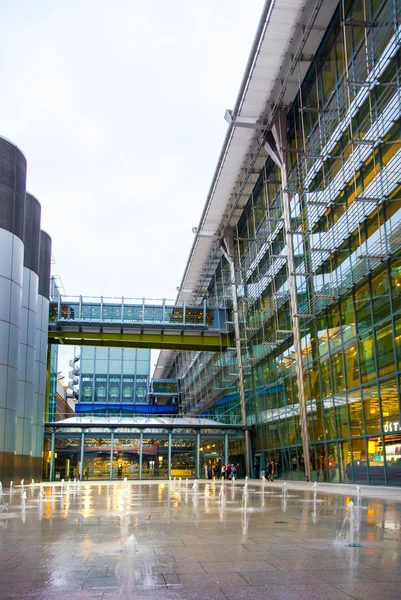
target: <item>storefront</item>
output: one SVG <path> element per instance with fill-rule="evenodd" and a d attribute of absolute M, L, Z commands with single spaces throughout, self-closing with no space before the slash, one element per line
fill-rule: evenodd
<path fill-rule="evenodd" d="M 45 428 L 43 479 L 52 481 L 65 479 L 100 480 L 138 479 L 197 478 L 204 477 L 210 464 L 213 473 L 219 473 L 223 463 L 240 464 L 245 474 L 244 447 L 244 431 L 247 427 L 220 424 L 210 419 L 186 418 L 158 418 L 152 419 L 141 417 L 122 419 L 111 417 L 74 417 L 63 422 L 47 424 Z"/>

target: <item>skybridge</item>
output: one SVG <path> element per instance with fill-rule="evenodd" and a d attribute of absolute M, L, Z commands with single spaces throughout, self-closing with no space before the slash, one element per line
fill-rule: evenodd
<path fill-rule="evenodd" d="M 229 345 L 229 327 L 226 309 L 209 306 L 205 300 L 201 305 L 195 306 L 189 305 L 184 301 L 180 304 L 165 299 L 159 300 L 94 297 L 80 297 L 60 296 L 57 301 L 50 301 L 48 343 L 83 346 L 99 346 L 172 350 L 207 351 L 225 351 Z"/>

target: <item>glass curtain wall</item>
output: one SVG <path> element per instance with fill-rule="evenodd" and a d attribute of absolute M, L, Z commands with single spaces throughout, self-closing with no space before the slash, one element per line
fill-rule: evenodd
<path fill-rule="evenodd" d="M 168 462 L 170 457 L 170 477 L 183 478 L 196 478 L 197 454 L 197 431 L 174 429 L 171 433 L 171 448 L 169 448 L 169 434 L 167 429 L 155 431 L 143 430 L 141 447 L 141 434 L 138 430 L 125 428 L 125 432 L 93 430 L 84 433 L 84 447 L 82 448 L 82 431 L 75 429 L 71 432 L 57 430 L 53 436 L 48 430 L 45 434 L 43 480 L 81 479 L 88 480 L 123 480 L 126 476 L 127 480 L 148 479 L 167 479 L 169 475 Z M 220 477 L 221 467 L 225 461 L 226 449 L 229 462 L 240 465 L 240 472 L 244 473 L 244 441 L 242 433 L 230 431 L 227 436 L 221 431 L 217 433 L 206 430 L 200 433 L 199 466 L 201 476 L 209 475 L 208 466 L 212 477 Z M 54 442 L 54 454 L 52 450 L 52 442 Z"/>
<path fill-rule="evenodd" d="M 148 404 L 148 398 L 150 363 L 150 350 L 130 348 L 82 347 L 80 361 L 80 387 L 78 407 L 79 412 L 92 410 L 96 411 L 100 410 L 109 414 L 119 413 L 123 411 L 135 411 L 135 405 Z"/>
<path fill-rule="evenodd" d="M 401 483 L 400 422 L 401 301 L 401 60 L 401 0 L 356 0 L 340 3 L 296 99 L 288 111 L 288 143 L 287 162 L 296 281 L 301 329 L 303 383 L 306 397 L 312 479 L 317 480 L 397 485 Z M 288 249 L 283 224 L 281 170 L 268 158 L 236 228 L 236 280 L 231 282 L 227 263 L 223 257 L 208 290 L 216 305 L 230 302 L 231 285 L 235 283 L 238 297 L 248 423 L 253 425 L 253 451 L 279 463 L 283 478 L 303 479 L 305 467 L 302 445 L 291 306 L 289 295 Z M 206 354 L 177 361 L 177 375 L 185 375 L 182 385 L 183 405 L 196 409 L 200 398 L 208 396 L 210 405 L 205 408 L 205 415 L 235 420 L 239 411 L 238 372 L 233 349 L 210 357 Z"/>

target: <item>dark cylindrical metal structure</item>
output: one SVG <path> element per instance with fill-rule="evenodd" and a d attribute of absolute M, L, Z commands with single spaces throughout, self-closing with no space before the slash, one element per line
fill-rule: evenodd
<path fill-rule="evenodd" d="M 34 387 L 35 356 L 36 348 L 39 265 L 40 233 L 41 206 L 36 198 L 27 192 L 26 197 L 24 244 L 23 292 L 22 296 L 20 352 L 19 367 L 19 378 L 17 400 L 17 427 L 15 469 L 14 478 L 30 480 L 32 476 L 32 430 L 35 400 Z"/>
<path fill-rule="evenodd" d="M 7 484 L 14 477 L 14 459 L 16 447 L 17 408 L 16 404 L 19 373 L 21 310 L 23 279 L 26 180 L 26 158 L 14 144 L 0 137 L 0 303 L 0 479 Z"/>
<path fill-rule="evenodd" d="M 37 301 L 36 349 L 35 362 L 35 375 L 34 379 L 35 389 L 33 422 L 31 446 L 32 458 L 32 476 L 36 479 L 41 479 L 42 475 L 42 463 L 43 441 L 44 437 L 43 430 L 46 400 L 46 378 L 48 335 L 50 286 L 51 256 L 51 237 L 45 232 L 41 230 L 40 239 L 39 266 L 39 281 Z"/>

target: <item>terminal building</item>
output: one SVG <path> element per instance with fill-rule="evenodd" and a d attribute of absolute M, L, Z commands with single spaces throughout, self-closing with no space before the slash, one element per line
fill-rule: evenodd
<path fill-rule="evenodd" d="M 76 413 L 93 413 L 102 412 L 111 415 L 115 414 L 144 413 L 149 412 L 150 354 L 150 350 L 133 348 L 90 347 L 85 346 L 80 349 L 80 353 L 76 358 L 72 373 L 73 380 L 78 386 L 78 401 L 75 408 Z"/>
<path fill-rule="evenodd" d="M 86 413 L 44 425 L 43 478 L 51 480 L 64 477 L 87 479 L 199 477 L 206 467 L 219 468 L 223 462 L 237 463 L 241 474 L 264 472 L 267 462 L 276 461 L 275 474 L 285 479 L 401 485 L 400 364 L 401 360 L 401 0 L 266 0 L 235 104 L 226 113 L 228 128 L 185 269 L 174 305 L 104 301 L 61 300 L 51 305 L 48 334 L 51 345 L 79 340 L 98 347 L 81 360 L 80 373 Z M 6 218 L 0 213 L 1 246 L 18 249 L 18 268 L 14 275 L 14 250 L 0 260 L 4 335 L 0 335 L 1 367 L 4 381 L 0 411 L 11 427 L 3 426 L 1 454 L 6 474 L 30 461 L 29 456 L 40 458 L 23 433 L 36 426 L 24 392 L 17 395 L 17 381 L 30 382 L 24 371 L 28 361 L 23 334 L 22 300 L 11 310 L 7 286 L 14 280 L 21 297 L 24 241 L 23 186 L 9 193 L 26 163 L 15 148 L 3 143 L 9 173 L 1 181 L 1 206 L 6 205 Z M 105 414 L 124 405 L 124 368 L 116 373 L 97 369 L 96 361 L 115 360 L 110 352 L 119 348 L 117 362 L 144 348 L 162 348 L 149 398 L 149 415 Z M 39 263 L 39 295 L 46 299 Z M 138 381 L 130 388 L 137 402 Z M 179 416 L 166 416 L 177 404 Z M 106 357 L 107 340 L 114 340 Z M 37 396 L 43 402 L 43 386 Z"/>
<path fill-rule="evenodd" d="M 161 353 L 157 376 L 179 378 L 181 386 L 182 409 L 191 415 L 203 414 L 221 421 L 241 422 L 244 417 L 251 426 L 254 458 L 262 470 L 268 461 L 278 461 L 282 476 L 330 481 L 401 485 L 400 361 L 401 357 L 401 92 L 400 88 L 401 44 L 401 0 L 284 1 L 266 2 L 236 102 L 226 114 L 229 126 L 184 274 L 178 299 L 197 304 L 205 298 L 214 306 L 230 306 L 235 343 L 222 353 Z"/>

